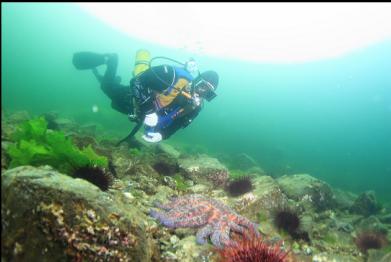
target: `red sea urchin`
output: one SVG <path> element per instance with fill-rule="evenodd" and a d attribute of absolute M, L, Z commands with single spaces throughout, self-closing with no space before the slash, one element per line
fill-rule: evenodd
<path fill-rule="evenodd" d="M 219 255 L 219 260 L 217 261 L 224 262 L 282 262 L 286 261 L 288 253 L 281 250 L 280 245 L 276 244 L 274 245 L 270 245 L 265 242 L 261 236 L 257 236 L 256 234 L 252 232 L 244 235 L 241 240 L 236 242 L 236 245 L 230 245 L 225 247 L 221 249 L 216 249 L 216 251 Z"/>
<path fill-rule="evenodd" d="M 227 187 L 226 185 L 226 190 L 231 196 L 236 197 L 244 194 L 251 191 L 253 188 L 251 177 L 247 176 L 242 176 L 228 183 Z"/>
<path fill-rule="evenodd" d="M 375 231 L 364 231 L 360 233 L 359 233 L 355 239 L 355 243 L 358 248 L 362 253 L 367 254 L 368 249 L 380 249 L 384 247 L 388 244 L 388 241 L 386 236 L 384 233 Z"/>

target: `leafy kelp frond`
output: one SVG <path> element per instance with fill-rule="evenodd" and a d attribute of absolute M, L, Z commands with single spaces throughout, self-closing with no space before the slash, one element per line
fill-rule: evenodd
<path fill-rule="evenodd" d="M 19 141 L 23 139 L 26 140 L 30 140 L 43 141 L 46 133 L 47 127 L 47 123 L 43 117 L 41 117 L 24 122 L 18 126 L 16 131 L 13 133 L 12 138 L 15 141 Z"/>
<path fill-rule="evenodd" d="M 91 145 L 88 145 L 88 146 L 82 149 L 82 154 L 87 157 L 88 161 L 89 161 L 89 165 L 104 167 L 107 167 L 108 165 L 108 161 L 107 157 L 96 154 L 94 150 L 92 149 Z"/>
<path fill-rule="evenodd" d="M 177 189 L 181 190 L 182 191 L 186 191 L 189 187 L 186 183 L 185 179 L 181 176 L 181 175 L 177 174 L 172 178 L 174 178 L 176 185 Z"/>
<path fill-rule="evenodd" d="M 10 166 L 12 168 L 16 166 L 32 164 L 33 166 L 35 162 L 40 162 L 45 159 L 50 158 L 51 152 L 44 146 L 39 144 L 34 140 L 21 140 L 16 144 L 10 145 L 7 150 L 8 155 L 11 157 L 11 161 Z"/>
<path fill-rule="evenodd" d="M 64 132 L 47 130 L 47 124 L 44 118 L 40 118 L 34 119 L 21 124 L 12 136 L 15 144 L 8 146 L 7 153 L 11 159 L 10 168 L 22 165 L 31 165 L 35 166 L 44 165 L 50 165 L 62 172 L 69 174 L 74 170 L 80 167 L 89 166 L 108 167 L 108 161 L 106 157 L 97 155 L 91 147 L 90 145 L 81 150 L 74 145 L 70 139 L 65 137 Z"/>

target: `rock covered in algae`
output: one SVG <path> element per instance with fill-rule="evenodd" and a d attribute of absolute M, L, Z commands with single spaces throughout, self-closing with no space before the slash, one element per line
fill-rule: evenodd
<path fill-rule="evenodd" d="M 377 201 L 374 191 L 367 191 L 360 194 L 351 207 L 351 211 L 362 215 L 367 216 L 377 213 L 380 209 L 380 205 Z"/>
<path fill-rule="evenodd" d="M 147 232 L 145 221 L 147 217 L 137 209 L 119 200 L 114 200 L 110 194 L 101 191 L 95 186 L 86 181 L 72 178 L 57 172 L 48 166 L 41 167 L 22 166 L 6 171 L 2 176 L 2 261 L 106 261 L 149 261 L 155 254 L 154 244 Z"/>
<path fill-rule="evenodd" d="M 247 170 L 259 168 L 260 172 L 265 173 L 259 166 L 257 162 L 250 156 L 244 153 L 241 153 L 234 156 L 233 159 L 234 160 L 232 164 L 234 169 L 245 170 Z"/>
<path fill-rule="evenodd" d="M 317 254 L 312 257 L 312 262 L 340 262 L 344 261 L 348 262 L 360 262 L 363 260 L 360 258 L 358 258 L 351 255 L 342 255 L 323 252 L 324 253 Z"/>
<path fill-rule="evenodd" d="M 9 115 L 7 119 L 10 123 L 14 124 L 18 124 L 26 121 L 30 119 L 31 117 L 29 113 L 30 112 L 24 111 L 16 111 Z"/>
<path fill-rule="evenodd" d="M 7 147 L 8 147 L 10 143 L 5 141 L 3 142 L 2 140 L 1 145 L 1 172 L 3 173 L 7 168 L 9 164 L 10 160 L 6 153 Z"/>
<path fill-rule="evenodd" d="M 228 170 L 218 159 L 210 157 L 206 155 L 202 154 L 203 155 L 191 156 L 187 157 L 178 159 L 179 166 L 184 170 L 186 176 L 194 181 L 198 183 L 208 184 L 212 185 L 216 187 L 221 187 L 225 185 L 229 177 Z"/>
<path fill-rule="evenodd" d="M 346 210 L 350 208 L 353 204 L 356 199 L 357 199 L 357 195 L 351 192 L 346 191 L 339 189 L 333 189 L 333 193 L 335 197 L 335 203 L 336 207 L 342 210 Z"/>
<path fill-rule="evenodd" d="M 174 243 L 175 255 L 177 257 L 178 261 L 187 262 L 205 261 L 209 261 L 208 259 L 212 254 L 210 247 L 205 246 L 197 244 L 196 241 L 196 237 L 192 235 L 179 240 L 177 243 Z"/>
<path fill-rule="evenodd" d="M 381 250 L 371 249 L 369 250 L 368 251 L 368 255 L 367 262 L 387 262 L 391 261 L 391 252 L 388 250 Z"/>
<path fill-rule="evenodd" d="M 317 210 L 325 210 L 334 207 L 334 196 L 332 191 L 329 185 L 323 181 L 322 181 L 307 174 L 296 174 L 294 175 L 285 175 L 277 179 L 277 181 L 283 192 L 290 198 L 294 200 L 304 202 L 308 202 L 311 206 Z"/>
<path fill-rule="evenodd" d="M 157 148 L 158 152 L 161 152 L 166 154 L 174 158 L 179 158 L 181 153 L 172 146 L 166 143 L 162 142 L 157 145 Z"/>

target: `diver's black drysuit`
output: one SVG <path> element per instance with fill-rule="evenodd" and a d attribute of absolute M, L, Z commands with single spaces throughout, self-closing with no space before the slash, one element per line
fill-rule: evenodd
<path fill-rule="evenodd" d="M 120 84 L 120 77 L 116 75 L 118 63 L 118 58 L 117 54 L 109 54 L 106 62 L 107 68 L 103 76 L 99 75 L 99 74 L 96 68 L 93 69 L 93 73 L 101 84 L 101 88 L 104 93 L 112 100 L 111 104 L 112 108 L 124 114 L 131 114 L 133 111 L 131 95 L 131 90 L 129 86 L 123 85 Z"/>
<path fill-rule="evenodd" d="M 168 87 L 161 80 L 168 82 L 172 81 L 173 76 L 172 71 L 166 70 L 163 65 L 154 67 L 154 73 L 151 68 L 147 70 L 138 77 L 133 78 L 130 82 L 130 86 L 121 85 L 119 76 L 116 76 L 118 61 L 118 56 L 115 54 L 108 54 L 106 63 L 107 68 L 103 76 L 99 75 L 95 67 L 93 71 L 96 77 L 101 84 L 102 91 L 112 100 L 111 104 L 112 108 L 126 115 L 133 115 L 135 110 L 133 103 L 137 102 L 137 114 L 142 117 L 151 112 L 154 111 L 154 102 L 155 94 L 163 92 Z M 187 100 L 180 96 L 178 96 L 172 104 L 184 108 L 186 113 L 172 121 L 171 124 L 164 126 L 159 130 L 162 135 L 163 139 L 166 139 L 176 132 L 178 129 L 186 127 L 198 114 L 201 110 L 201 106 L 195 107 Z M 162 110 L 161 114 L 168 114 L 173 109 L 169 107 Z"/>

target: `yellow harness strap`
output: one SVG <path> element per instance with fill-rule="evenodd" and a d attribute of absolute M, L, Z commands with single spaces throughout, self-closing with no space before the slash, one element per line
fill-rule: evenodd
<path fill-rule="evenodd" d="M 163 93 L 157 95 L 156 98 L 156 103 L 157 101 L 159 107 L 162 108 L 168 106 L 177 96 L 180 93 L 184 95 L 185 95 L 188 99 L 190 95 L 190 99 L 191 98 L 190 94 L 184 92 L 183 89 L 188 86 L 189 82 L 185 79 L 181 78 L 182 79 L 179 79 L 168 95 L 164 95 Z"/>

